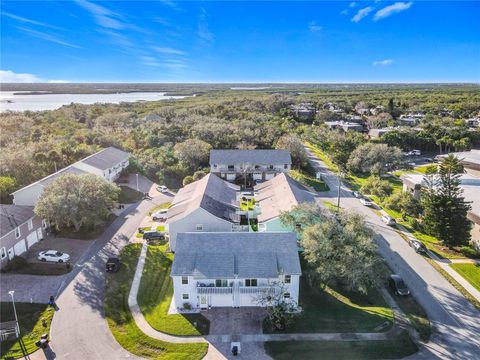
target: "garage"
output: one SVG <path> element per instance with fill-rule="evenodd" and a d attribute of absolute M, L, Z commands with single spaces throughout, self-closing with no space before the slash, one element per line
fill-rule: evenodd
<path fill-rule="evenodd" d="M 26 241 L 27 239 L 27 247 L 29 248 L 33 245 L 39 241 L 36 230 L 28 235 Z"/>
<path fill-rule="evenodd" d="M 26 249 L 26 244 L 25 239 L 23 239 L 18 242 L 18 243 L 14 245 L 14 253 L 17 257 L 18 256 L 26 252 L 27 248 Z"/>
<path fill-rule="evenodd" d="M 234 181 L 236 177 L 236 174 L 234 173 L 230 173 L 229 175 L 228 173 L 226 179 L 229 181 Z"/>
<path fill-rule="evenodd" d="M 265 180 L 269 180 L 273 178 L 275 175 L 274 173 L 266 173 L 265 176 Z"/>
<path fill-rule="evenodd" d="M 254 172 L 253 175 L 253 180 L 262 180 L 262 179 L 263 176 L 261 172 Z"/>

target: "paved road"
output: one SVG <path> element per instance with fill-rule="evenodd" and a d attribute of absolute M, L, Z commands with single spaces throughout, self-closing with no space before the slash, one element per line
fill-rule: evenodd
<path fill-rule="evenodd" d="M 418 359 L 430 359 L 434 358 L 451 359 L 480 359 L 480 312 L 469 302 L 440 274 L 420 255 L 414 252 L 397 232 L 384 224 L 376 213 L 360 204 L 347 187 L 341 186 L 341 207 L 361 213 L 378 235 L 377 238 L 380 252 L 392 269 L 403 277 L 415 297 L 425 310 L 434 328 L 433 334 L 429 343 L 422 347 L 421 351 L 411 357 Z M 336 176 L 327 170 L 322 162 L 310 153 L 309 159 L 315 167 L 320 170 L 331 190 L 322 194 L 320 200 L 337 203 L 338 180 Z"/>
<path fill-rule="evenodd" d="M 104 265 L 107 258 L 118 253 L 134 233 L 140 223 L 152 206 L 171 200 L 171 197 L 164 195 L 157 195 L 153 200 L 140 202 L 127 208 L 110 226 L 95 243 L 78 263 L 59 290 L 57 298 L 58 311 L 53 319 L 51 331 L 52 347 L 57 359 L 79 360 L 136 359 L 136 357 L 126 351 L 116 342 L 111 333 L 104 317 L 103 304 L 105 285 L 105 278 Z"/>

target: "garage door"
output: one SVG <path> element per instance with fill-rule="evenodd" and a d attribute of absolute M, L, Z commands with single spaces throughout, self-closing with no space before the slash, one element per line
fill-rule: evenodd
<path fill-rule="evenodd" d="M 270 173 L 269 173 L 265 175 L 265 179 L 268 180 L 272 179 L 275 175 L 276 174 Z"/>
<path fill-rule="evenodd" d="M 236 177 L 236 174 L 232 173 L 234 174 L 227 174 L 227 180 L 230 181 L 234 181 Z"/>
<path fill-rule="evenodd" d="M 14 252 L 16 256 L 18 256 L 26 252 L 27 248 L 26 247 L 26 243 L 24 239 L 23 239 L 18 242 L 18 243 L 14 245 Z"/>
<path fill-rule="evenodd" d="M 255 173 L 253 175 L 253 179 L 256 180 L 262 180 L 262 173 L 260 172 Z"/>
<path fill-rule="evenodd" d="M 27 236 L 27 247 L 29 248 L 33 245 L 38 242 L 39 239 L 38 239 L 36 231 L 35 231 L 31 233 Z"/>

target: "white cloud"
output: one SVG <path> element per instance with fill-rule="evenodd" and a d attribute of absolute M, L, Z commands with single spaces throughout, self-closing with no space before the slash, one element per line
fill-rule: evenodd
<path fill-rule="evenodd" d="M 373 20 L 376 21 L 388 17 L 392 15 L 406 10 L 410 8 L 413 4 L 413 2 L 397 2 L 393 4 L 385 7 L 377 11 L 374 16 Z"/>
<path fill-rule="evenodd" d="M 187 53 L 185 51 L 177 49 L 166 47 L 159 47 L 155 46 L 151 48 L 160 53 L 168 55 L 186 55 Z"/>
<path fill-rule="evenodd" d="M 32 74 L 26 73 L 16 73 L 10 70 L 0 70 L 0 82 L 3 83 L 31 83 L 40 82 L 43 80 L 37 76 Z"/>
<path fill-rule="evenodd" d="M 357 23 L 365 17 L 369 15 L 368 14 L 374 10 L 371 6 L 360 9 L 356 14 L 356 15 L 352 17 L 351 21 Z"/>
<path fill-rule="evenodd" d="M 60 30 L 61 28 L 42 22 L 41 22 L 23 17 L 7 12 L 2 12 L 1 15 L 10 18 L 19 22 L 45 27 Z"/>
<path fill-rule="evenodd" d="M 97 24 L 102 27 L 116 30 L 125 28 L 125 24 L 121 21 L 122 17 L 121 15 L 104 7 L 85 0 L 76 0 L 77 4 L 82 7 L 90 13 L 94 18 Z"/>
<path fill-rule="evenodd" d="M 197 34 L 200 40 L 207 45 L 212 45 L 215 41 L 215 37 L 213 33 L 209 30 L 209 28 L 207 20 L 207 15 L 208 17 L 207 11 L 203 8 L 201 8 L 201 12 L 199 18 Z"/>
<path fill-rule="evenodd" d="M 317 25 L 315 21 L 311 21 L 310 23 L 309 21 L 309 28 L 310 32 L 318 32 L 322 30 L 324 28 L 321 26 Z"/>
<path fill-rule="evenodd" d="M 374 61 L 372 64 L 375 66 L 388 66 L 392 64 L 393 62 L 393 60 L 391 59 L 384 59 L 386 60 L 382 60 Z"/>
<path fill-rule="evenodd" d="M 61 45 L 73 48 L 81 48 L 81 47 L 71 43 L 65 41 L 55 36 L 48 33 L 42 32 L 28 28 L 18 26 L 17 29 L 32 36 L 51 42 Z"/>
<path fill-rule="evenodd" d="M 349 5 L 350 8 L 352 8 L 356 6 L 356 2 L 351 2 Z"/>

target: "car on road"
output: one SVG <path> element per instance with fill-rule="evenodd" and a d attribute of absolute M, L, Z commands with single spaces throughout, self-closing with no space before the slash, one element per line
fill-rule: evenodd
<path fill-rule="evenodd" d="M 109 257 L 106 263 L 106 271 L 109 272 L 116 272 L 119 270 L 121 263 L 119 258 L 115 257 L 111 257 L 110 259 Z"/>
<path fill-rule="evenodd" d="M 154 231 L 145 231 L 143 234 L 143 239 L 148 240 L 165 240 L 165 233 L 163 232 L 152 230 Z"/>
<path fill-rule="evenodd" d="M 70 257 L 68 254 L 55 250 L 47 250 L 39 253 L 38 257 L 37 257 L 39 261 L 45 262 L 66 263 L 70 261 Z"/>
<path fill-rule="evenodd" d="M 157 186 L 157 190 L 162 193 L 166 193 L 168 192 L 168 188 L 166 186 L 162 185 L 161 186 Z"/>
<path fill-rule="evenodd" d="M 165 221 L 167 217 L 167 209 L 162 209 L 158 211 L 157 211 L 152 214 L 152 220 L 157 221 Z"/>
<path fill-rule="evenodd" d="M 362 205 L 367 206 L 369 207 L 373 205 L 372 201 L 369 199 L 365 197 L 360 197 L 360 199 L 359 200 Z"/>
<path fill-rule="evenodd" d="M 419 150 L 412 150 L 408 152 L 407 155 L 410 156 L 421 156 L 421 151 Z"/>
<path fill-rule="evenodd" d="M 393 274 L 389 276 L 388 282 L 389 286 L 395 294 L 395 295 L 402 296 L 407 296 L 411 293 L 401 277 L 397 274 Z"/>
<path fill-rule="evenodd" d="M 409 241 L 409 245 L 418 253 L 427 254 L 427 249 L 425 245 L 421 242 L 417 240 L 411 239 Z"/>
<path fill-rule="evenodd" d="M 388 215 L 382 215 L 382 217 L 381 218 L 384 223 L 389 226 L 394 226 L 396 223 L 395 219 Z"/>
<path fill-rule="evenodd" d="M 357 191 L 353 191 L 352 193 L 354 197 L 358 198 L 362 197 L 361 196 L 360 192 Z"/>

